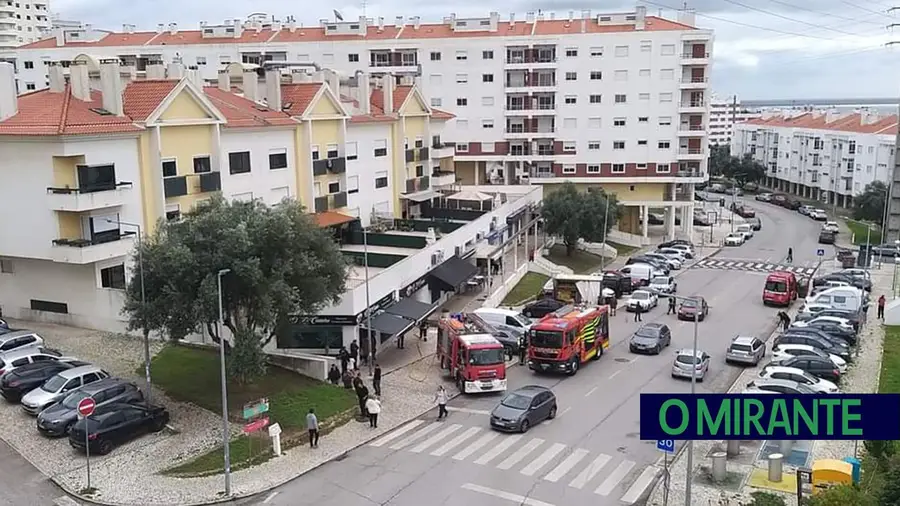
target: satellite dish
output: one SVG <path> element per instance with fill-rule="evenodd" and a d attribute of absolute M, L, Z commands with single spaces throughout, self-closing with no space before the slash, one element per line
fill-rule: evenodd
<path fill-rule="evenodd" d="M 334 15 L 337 21 L 343 21 L 344 19 L 341 13 L 337 10 L 333 10 Z"/>

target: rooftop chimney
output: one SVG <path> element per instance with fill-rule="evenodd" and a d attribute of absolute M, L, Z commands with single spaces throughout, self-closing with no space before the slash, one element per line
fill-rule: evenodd
<path fill-rule="evenodd" d="M 324 69 L 324 79 L 326 83 L 334 94 L 339 95 L 340 91 L 340 78 L 338 74 L 334 70 L 330 69 Z"/>
<path fill-rule="evenodd" d="M 0 121 L 3 121 L 17 114 L 17 94 L 15 78 L 15 69 L 13 63 L 4 62 L 0 62 Z"/>
<path fill-rule="evenodd" d="M 186 70 L 185 74 L 188 80 L 197 87 L 202 89 L 205 83 L 197 66 L 191 66 Z"/>
<path fill-rule="evenodd" d="M 227 69 L 223 69 L 218 71 L 218 79 L 217 83 L 218 85 L 218 89 L 225 92 L 231 92 L 231 87 L 230 74 Z"/>
<path fill-rule="evenodd" d="M 163 33 L 165 30 L 165 25 L 161 23 L 157 25 L 157 33 Z"/>
<path fill-rule="evenodd" d="M 646 26 L 646 6 L 637 6 L 635 13 L 635 30 L 645 30 Z"/>
<path fill-rule="evenodd" d="M 242 84 L 244 97 L 252 101 L 257 102 L 259 101 L 259 89 L 258 76 L 255 70 L 247 70 L 243 72 Z"/>
<path fill-rule="evenodd" d="M 402 16 L 397 16 L 396 18 L 395 25 L 398 27 L 402 27 L 404 23 L 404 17 Z"/>
<path fill-rule="evenodd" d="M 367 115 L 371 114 L 371 103 L 370 98 L 371 94 L 370 83 L 370 77 L 368 73 L 363 71 L 358 71 L 356 75 L 357 77 L 357 83 L 358 89 L 357 93 L 358 109 L 362 115 Z"/>
<path fill-rule="evenodd" d="M 135 29 L 135 25 L 131 24 L 123 24 L 122 27 L 122 32 L 128 34 L 134 33 Z"/>
<path fill-rule="evenodd" d="M 167 75 L 168 79 L 172 79 L 179 80 L 183 78 L 185 74 L 184 66 L 180 58 L 175 58 L 172 62 L 168 64 L 167 69 Z"/>
<path fill-rule="evenodd" d="M 296 84 L 297 83 L 302 83 L 310 81 L 310 77 L 306 70 L 301 68 L 296 68 L 291 70 L 291 82 Z"/>
<path fill-rule="evenodd" d="M 384 110 L 387 115 L 394 112 L 393 94 L 395 87 L 395 79 L 393 74 L 389 73 L 382 76 L 382 86 Z"/>
<path fill-rule="evenodd" d="M 177 34 L 178 30 L 177 23 L 168 23 L 168 30 L 171 35 L 173 35 Z"/>
<path fill-rule="evenodd" d="M 574 10 L 570 10 L 569 13 L 568 22 L 571 23 L 574 21 Z"/>
<path fill-rule="evenodd" d="M 686 9 L 678 11 L 677 20 L 679 23 L 683 24 L 694 27 L 696 23 L 696 11 L 692 9 Z"/>
<path fill-rule="evenodd" d="M 510 13 L 509 18 L 509 22 L 511 26 L 514 26 L 515 24 L 515 13 Z"/>
<path fill-rule="evenodd" d="M 123 116 L 123 86 L 120 78 L 119 59 L 103 59 L 100 63 L 102 102 L 103 108 L 107 111 L 117 116 Z"/>
<path fill-rule="evenodd" d="M 91 101 L 91 92 L 89 70 L 86 62 L 78 60 L 71 62 L 69 69 L 70 71 L 70 84 L 72 96 L 77 99 L 84 101 Z"/>
<path fill-rule="evenodd" d="M 587 19 L 583 18 L 580 21 L 581 25 L 580 29 L 581 33 L 586 33 L 587 27 Z"/>
<path fill-rule="evenodd" d="M 384 21 L 384 17 L 378 17 L 377 23 L 378 29 L 379 31 L 383 31 L 385 22 Z"/>
<path fill-rule="evenodd" d="M 500 17 L 500 16 L 499 12 L 491 12 L 490 15 L 490 30 L 495 32 L 498 28 Z"/>
<path fill-rule="evenodd" d="M 550 15 L 550 19 L 551 21 L 555 20 L 555 12 L 551 12 Z"/>
<path fill-rule="evenodd" d="M 149 62 L 146 68 L 146 79 L 151 80 L 166 80 L 166 68 L 162 61 L 155 60 L 150 62 Z"/>
<path fill-rule="evenodd" d="M 420 16 L 416 16 L 412 18 L 413 23 L 413 27 L 416 31 L 420 28 L 421 24 L 421 20 Z"/>
<path fill-rule="evenodd" d="M 526 18 L 525 22 L 529 24 L 533 24 L 535 21 L 535 13 L 532 11 L 526 13 Z"/>
<path fill-rule="evenodd" d="M 273 111 L 282 111 L 281 80 L 281 70 L 277 68 L 266 70 L 265 77 L 266 99 L 267 107 Z"/>
<path fill-rule="evenodd" d="M 48 76 L 49 78 L 49 90 L 52 92 L 59 93 L 65 91 L 65 78 L 62 66 L 57 62 L 49 62 Z"/>
<path fill-rule="evenodd" d="M 291 19 L 288 23 L 288 28 L 291 33 L 295 32 L 297 27 L 296 22 L 295 20 Z"/>
<path fill-rule="evenodd" d="M 65 46 L 65 33 L 63 28 L 54 28 L 53 33 L 55 38 L 56 46 Z"/>

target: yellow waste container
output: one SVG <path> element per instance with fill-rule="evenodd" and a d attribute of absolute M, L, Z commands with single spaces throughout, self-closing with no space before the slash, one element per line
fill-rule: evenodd
<path fill-rule="evenodd" d="M 814 495 L 827 488 L 833 485 L 844 484 L 849 485 L 853 483 L 853 466 L 846 462 L 834 459 L 823 459 L 814 461 L 812 468 L 812 483 Z"/>

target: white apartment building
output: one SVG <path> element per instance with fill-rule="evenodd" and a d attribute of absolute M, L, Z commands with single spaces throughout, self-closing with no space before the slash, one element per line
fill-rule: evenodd
<path fill-rule="evenodd" d="M 720 98 L 713 94 L 710 105 L 709 120 L 709 145 L 730 145 L 734 136 L 734 125 L 758 118 L 762 116 L 762 111 L 745 107 L 740 102 L 735 96 Z"/>
<path fill-rule="evenodd" d="M 41 40 L 51 28 L 51 24 L 48 0 L 0 0 L 0 52 Z"/>
<path fill-rule="evenodd" d="M 570 180 L 584 187 L 597 186 L 616 194 L 626 209 L 619 226 L 624 232 L 647 235 L 649 208 L 665 208 L 669 235 L 674 235 L 675 211 L 691 211 L 693 184 L 706 180 L 709 107 L 708 85 L 713 32 L 695 28 L 692 11 L 680 11 L 677 21 L 649 15 L 641 5 L 631 12 L 602 14 L 570 11 L 565 17 L 529 12 L 521 19 L 514 14 L 503 20 L 497 12 L 482 18 L 447 17 L 439 23 L 425 23 L 418 16 L 387 22 L 382 18 L 335 22 L 324 20 L 314 26 L 265 19 L 261 16 L 217 24 L 201 23 L 199 30 L 186 30 L 173 23 L 145 33 L 127 25 L 120 33 L 104 33 L 87 26 L 79 30 L 57 29 L 52 37 L 0 55 L 14 62 L 20 91 L 48 87 L 47 61 L 68 62 L 85 55 L 98 59 L 115 58 L 141 76 L 152 63 L 181 60 L 207 80 L 215 79 L 219 70 L 231 63 L 311 62 L 349 77 L 362 70 L 374 76 L 387 73 L 413 78 L 430 106 L 444 109 L 457 117 L 444 131 L 441 142 L 456 149 L 455 178 L 466 184 L 554 184 Z M 691 232 L 690 220 L 685 220 L 685 233 Z"/>
<path fill-rule="evenodd" d="M 733 152 L 739 156 L 749 153 L 767 168 L 766 186 L 788 193 L 834 205 L 848 207 L 852 204 L 852 198 L 864 190 L 866 185 L 874 181 L 888 181 L 893 171 L 898 120 L 896 115 L 884 116 L 868 111 L 842 114 L 836 111 L 795 111 L 783 114 L 764 113 L 760 118 L 737 124 Z"/>

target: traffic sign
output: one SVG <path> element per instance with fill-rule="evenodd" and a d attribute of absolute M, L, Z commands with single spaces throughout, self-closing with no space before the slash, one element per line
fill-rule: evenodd
<path fill-rule="evenodd" d="M 817 256 L 821 257 L 825 255 L 825 250 L 823 249 L 818 249 L 817 252 Z"/>
<path fill-rule="evenodd" d="M 258 431 L 268 426 L 270 421 L 268 417 L 263 417 L 247 424 L 243 428 L 243 432 L 247 434 L 253 433 Z"/>
<path fill-rule="evenodd" d="M 91 415 L 94 411 L 96 406 L 95 400 L 91 397 L 87 397 L 78 402 L 77 408 L 77 413 L 83 417 L 87 417 Z"/>
<path fill-rule="evenodd" d="M 657 440 L 657 449 L 666 453 L 674 453 L 675 449 L 675 440 Z"/>
<path fill-rule="evenodd" d="M 247 404 L 243 407 L 242 414 L 244 419 L 247 420 L 257 417 L 269 411 L 269 401 L 266 397 L 261 399 Z"/>

